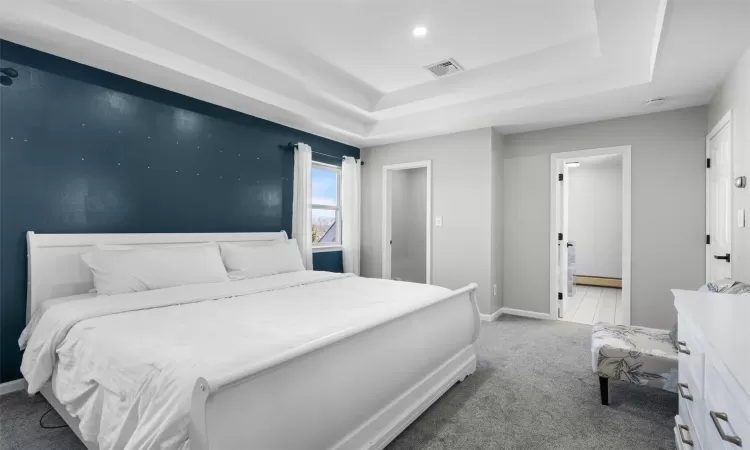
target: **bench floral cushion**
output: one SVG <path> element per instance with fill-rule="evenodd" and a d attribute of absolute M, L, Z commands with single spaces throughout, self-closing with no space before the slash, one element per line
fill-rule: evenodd
<path fill-rule="evenodd" d="M 601 377 L 660 388 L 669 391 L 676 392 L 678 380 L 678 354 L 672 345 L 669 335 L 669 331 L 635 326 L 614 325 L 605 323 L 598 323 L 593 326 L 592 337 L 592 367 L 594 372 Z"/>

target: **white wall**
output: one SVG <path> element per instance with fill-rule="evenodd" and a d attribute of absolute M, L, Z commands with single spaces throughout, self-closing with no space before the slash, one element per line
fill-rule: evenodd
<path fill-rule="evenodd" d="M 575 241 L 576 267 L 576 275 L 582 275 L 617 278 L 622 278 L 622 155 L 615 156 L 583 158 L 579 159 L 580 167 L 569 167 L 567 185 L 569 190 L 568 199 L 568 236 L 566 240 Z"/>
<path fill-rule="evenodd" d="M 550 153 L 625 145 L 632 145 L 632 324 L 669 329 L 677 319 L 670 288 L 696 289 L 703 283 L 705 275 L 705 142 L 707 111 L 706 107 L 699 107 L 505 136 L 503 150 L 505 157 L 504 283 L 503 306 L 549 314 L 549 238 L 552 232 L 549 228 Z"/>
<path fill-rule="evenodd" d="M 750 178 L 750 47 L 737 65 L 729 75 L 709 105 L 708 114 L 708 131 L 731 109 L 733 114 L 733 176 L 745 176 Z M 737 210 L 745 209 L 746 221 L 750 221 L 750 188 L 741 189 L 733 188 L 733 196 L 734 216 L 732 234 L 732 277 L 750 283 L 750 227 L 740 228 L 736 226 Z"/>
<path fill-rule="evenodd" d="M 426 185 L 426 168 L 421 168 L 393 171 L 391 175 L 392 218 L 391 229 L 393 243 L 391 257 L 391 278 L 420 283 L 426 283 Z"/>
<path fill-rule="evenodd" d="M 484 314 L 493 312 L 491 298 L 491 236 L 492 226 L 491 183 L 492 168 L 491 159 L 492 129 L 476 130 L 362 149 L 362 158 L 365 162 L 362 174 L 362 275 L 370 277 L 380 277 L 382 272 L 381 238 L 382 210 L 382 166 L 424 160 L 432 160 L 432 283 L 454 289 L 476 282 L 479 286 L 477 294 L 480 309 Z M 434 216 L 443 216 L 443 227 L 434 227 Z"/>

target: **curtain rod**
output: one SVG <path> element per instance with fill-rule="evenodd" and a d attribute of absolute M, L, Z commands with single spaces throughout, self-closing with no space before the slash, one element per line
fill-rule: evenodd
<path fill-rule="evenodd" d="M 344 160 L 344 157 L 335 156 L 315 151 L 311 151 L 311 153 L 331 158 Z M 287 148 L 295 149 L 297 148 L 297 144 L 289 143 Z M 360 160 L 360 164 L 364 166 L 364 162 Z"/>

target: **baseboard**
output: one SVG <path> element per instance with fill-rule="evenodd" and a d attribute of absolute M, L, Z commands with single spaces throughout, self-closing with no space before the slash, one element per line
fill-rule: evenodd
<path fill-rule="evenodd" d="M 504 314 L 540 319 L 545 319 L 550 320 L 550 314 L 524 310 L 509 308 L 501 308 L 501 313 Z"/>
<path fill-rule="evenodd" d="M 1 395 L 17 391 L 24 390 L 27 388 L 27 384 L 26 380 L 22 378 L 8 382 L 2 383 L 0 385 L 0 395 Z"/>
<path fill-rule="evenodd" d="M 498 310 L 491 314 L 480 314 L 480 319 L 483 321 L 489 322 L 494 321 L 500 316 L 503 314 L 502 309 L 502 308 L 498 309 Z"/>

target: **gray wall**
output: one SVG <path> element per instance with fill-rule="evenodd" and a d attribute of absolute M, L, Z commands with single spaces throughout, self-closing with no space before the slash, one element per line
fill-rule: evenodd
<path fill-rule="evenodd" d="M 750 49 L 748 49 L 738 64 L 729 75 L 709 105 L 708 120 L 708 131 L 732 108 L 733 114 L 733 176 L 745 176 L 750 178 Z M 750 226 L 743 228 L 736 227 L 737 210 L 745 209 L 746 221 L 750 220 L 747 215 L 750 211 L 750 188 L 740 189 L 734 188 L 733 193 L 734 216 L 732 232 L 732 277 L 750 283 Z"/>
<path fill-rule="evenodd" d="M 579 167 L 569 168 L 567 186 L 569 190 L 568 199 L 568 235 L 567 240 L 575 241 L 576 275 L 582 275 L 617 278 L 622 278 L 622 156 L 581 158 Z"/>
<path fill-rule="evenodd" d="M 514 151 L 514 135 L 509 135 L 504 138 L 504 151 L 506 158 L 504 162 L 504 248 L 503 307 L 545 313 L 549 313 L 549 181 L 549 155 L 521 156 L 512 157 L 508 154 Z"/>
<path fill-rule="evenodd" d="M 503 251 L 504 243 L 503 235 L 504 225 L 504 188 L 503 184 L 504 170 L 503 135 L 492 128 L 491 139 L 491 181 L 491 237 L 490 241 L 491 253 L 491 286 L 496 286 L 496 291 L 491 292 L 491 301 L 489 311 L 494 312 L 503 307 L 502 295 L 503 291 L 504 265 Z"/>
<path fill-rule="evenodd" d="M 477 130 L 362 149 L 362 157 L 365 162 L 362 174 L 362 251 L 361 255 L 362 275 L 370 277 L 380 277 L 382 272 L 381 238 L 382 214 L 382 174 L 384 165 L 427 160 L 432 161 L 432 283 L 454 289 L 462 287 L 473 282 L 478 284 L 478 303 L 482 313 L 493 313 L 491 302 L 491 251 L 490 240 L 492 223 L 491 204 L 491 128 Z M 443 216 L 443 227 L 434 227 L 434 216 Z"/>
<path fill-rule="evenodd" d="M 504 282 L 503 303 L 505 307 L 545 313 L 549 313 L 550 296 L 549 287 L 549 223 L 550 153 L 624 145 L 632 145 L 632 324 L 668 329 L 677 320 L 670 288 L 696 289 L 703 283 L 705 275 L 705 142 L 707 111 L 705 107 L 686 109 L 505 136 L 503 149 L 505 157 L 505 183 Z"/>
<path fill-rule="evenodd" d="M 391 257 L 391 278 L 418 283 L 426 283 L 426 185 L 426 168 L 421 168 L 392 171 L 392 189 L 391 234 L 393 243 Z"/>

